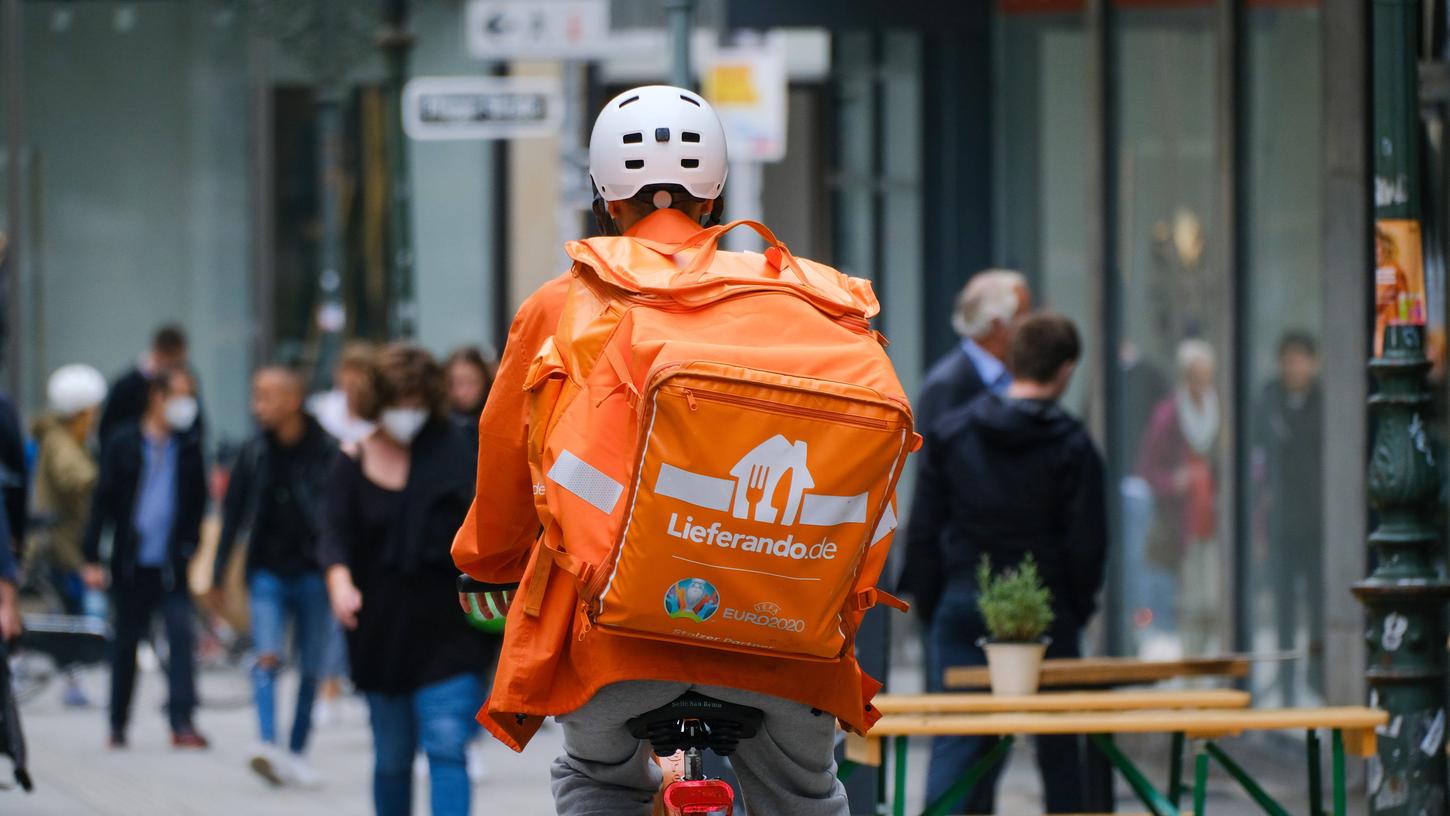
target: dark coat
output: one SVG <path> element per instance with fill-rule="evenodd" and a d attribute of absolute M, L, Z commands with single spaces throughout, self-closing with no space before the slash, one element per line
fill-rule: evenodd
<path fill-rule="evenodd" d="M 913 405 L 913 419 L 917 431 L 926 436 L 943 416 L 966 405 L 988 389 L 971 358 L 960 344 L 935 363 L 927 373 L 919 398 Z M 923 620 L 929 621 L 939 598 L 941 568 L 940 547 L 931 542 L 907 540 L 905 550 L 905 559 L 898 585 L 899 592 L 912 597 Z M 922 481 L 918 463 L 917 492 Z"/>
<path fill-rule="evenodd" d="M 103 448 L 98 481 L 92 500 L 92 508 L 83 541 L 86 562 L 99 564 L 101 535 L 108 529 L 112 534 L 112 547 L 109 561 L 113 579 L 125 580 L 134 573 L 139 537 L 133 525 L 133 516 L 144 465 L 143 436 L 138 422 L 116 429 Z M 186 567 L 196 550 L 208 499 L 206 475 L 200 439 L 194 432 L 178 436 L 176 515 L 168 543 L 167 580 L 177 586 L 184 583 Z"/>
<path fill-rule="evenodd" d="M 949 583 L 972 583 L 981 556 L 989 556 L 995 569 L 1015 566 L 1029 553 L 1036 559 L 1044 584 L 1052 591 L 1057 615 L 1068 615 L 1077 626 L 1083 626 L 1094 613 L 1105 572 L 1108 545 L 1103 462 L 1082 424 L 1051 403 L 1017 400 L 986 393 L 969 404 L 948 413 L 927 434 L 921 456 L 920 477 L 906 533 L 909 551 L 937 548 L 940 568 L 917 599 L 928 619 Z"/>
<path fill-rule="evenodd" d="M 277 447 L 276 439 L 270 433 L 260 432 L 247 441 L 241 449 L 231 474 L 223 506 L 223 521 L 214 564 L 214 586 L 221 586 L 236 538 L 244 530 L 254 531 L 266 528 L 266 514 L 271 503 L 262 500 L 272 491 L 273 470 L 270 465 L 272 453 Z M 312 531 L 312 551 L 305 553 L 306 559 L 317 562 L 316 543 L 322 532 L 327 481 L 337 450 L 335 442 L 311 416 L 305 416 L 306 428 L 304 435 L 297 443 L 302 473 L 289 487 Z M 248 548 L 248 572 L 253 567 L 256 548 Z"/>
<path fill-rule="evenodd" d="M 18 412 L 8 396 L 0 395 L 0 494 L 3 498 L 3 510 L 7 516 L 14 548 L 17 556 L 25 539 L 29 517 L 29 478 L 23 438 L 21 434 Z"/>

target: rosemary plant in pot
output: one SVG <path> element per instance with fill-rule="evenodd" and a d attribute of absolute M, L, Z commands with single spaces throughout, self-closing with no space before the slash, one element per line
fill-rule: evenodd
<path fill-rule="evenodd" d="M 984 556 L 977 569 L 978 604 L 990 636 L 982 643 L 987 655 L 992 691 L 998 695 L 1023 695 L 1036 693 L 1039 685 L 1042 660 L 1048 643 L 1045 633 L 1052 624 L 1051 593 L 1042 583 L 1034 560 L 1029 554 L 1016 569 L 1008 569 L 994 576 L 989 559 Z"/>

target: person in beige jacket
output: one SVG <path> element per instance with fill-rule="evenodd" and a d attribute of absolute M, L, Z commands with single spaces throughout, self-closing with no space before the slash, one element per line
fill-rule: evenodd
<path fill-rule="evenodd" d="M 47 391 L 50 412 L 37 421 L 32 430 L 40 448 L 34 476 L 34 519 L 32 539 L 28 552 L 28 569 L 43 571 L 60 596 L 67 614 L 84 614 L 86 590 L 79 573 L 83 560 L 81 543 L 99 467 L 88 443 L 107 390 L 105 378 L 94 368 L 80 363 L 58 368 L 49 379 Z M 73 674 L 68 681 L 64 699 L 67 705 L 83 706 L 88 703 Z"/>

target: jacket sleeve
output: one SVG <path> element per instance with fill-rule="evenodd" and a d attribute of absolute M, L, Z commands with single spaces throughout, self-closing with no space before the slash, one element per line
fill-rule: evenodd
<path fill-rule="evenodd" d="M 99 472 L 98 464 L 79 445 L 65 444 L 55 447 L 55 455 L 48 460 L 48 466 L 45 477 L 58 492 L 71 496 L 84 495 L 93 488 L 97 480 Z"/>
<path fill-rule="evenodd" d="M 185 492 L 185 507 L 179 508 L 176 540 L 178 547 L 177 555 L 185 562 L 189 562 L 198 549 L 209 498 L 205 459 L 199 435 L 188 444 L 193 446 L 191 454 L 185 458 L 187 472 L 180 475 L 190 487 Z"/>
<path fill-rule="evenodd" d="M 107 524 L 107 516 L 118 475 L 117 470 L 120 460 L 116 445 L 106 441 L 103 445 L 97 484 L 91 498 L 91 507 L 82 541 L 82 549 L 85 563 L 100 563 L 100 540 Z"/>
<path fill-rule="evenodd" d="M 1139 454 L 1138 472 L 1149 484 L 1155 496 L 1166 496 L 1177 495 L 1179 491 L 1174 478 L 1178 463 L 1173 461 L 1172 438 L 1174 411 L 1161 405 L 1153 414 Z"/>
<path fill-rule="evenodd" d="M 245 521 L 244 516 L 247 510 L 248 498 L 254 477 L 255 461 L 254 444 L 250 443 L 243 448 L 231 475 L 223 502 L 222 524 L 213 566 L 213 586 L 222 586 L 238 532 Z"/>
<path fill-rule="evenodd" d="M 527 451 L 529 402 L 523 385 L 534 356 L 557 327 L 569 281 L 566 275 L 546 284 L 523 304 L 510 330 L 498 374 L 479 422 L 479 450 L 475 495 L 465 519 L 454 540 L 452 554 L 456 567 L 478 580 L 493 583 L 515 583 L 522 578 L 540 527 L 533 499 L 533 486 Z"/>
<path fill-rule="evenodd" d="M 948 485 L 940 460 L 943 453 L 942 442 L 935 434 L 928 433 L 921 451 L 916 483 L 906 530 L 906 559 L 899 588 L 902 593 L 910 595 L 924 622 L 930 624 L 945 586 L 944 567 L 940 538 L 950 516 Z"/>
<path fill-rule="evenodd" d="M 1071 466 L 1076 471 L 1069 482 L 1073 487 L 1065 502 L 1067 511 L 1066 546 L 1069 562 L 1069 574 L 1074 596 L 1071 603 L 1080 625 L 1086 625 L 1097 609 L 1097 597 L 1104 583 L 1108 550 L 1104 464 L 1090 440 L 1085 439 Z"/>
<path fill-rule="evenodd" d="M 351 562 L 351 549 L 356 537 L 356 496 L 360 477 L 357 473 L 357 465 L 349 456 L 340 453 L 333 458 L 324 499 L 324 510 L 321 535 L 318 544 L 318 560 L 324 570 L 334 566 L 349 566 Z"/>

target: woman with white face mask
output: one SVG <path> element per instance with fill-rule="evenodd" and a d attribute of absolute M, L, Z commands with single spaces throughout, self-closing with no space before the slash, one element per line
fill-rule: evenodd
<path fill-rule="evenodd" d="M 346 630 L 352 680 L 367 697 L 375 745 L 374 796 L 378 816 L 410 813 L 413 757 L 420 747 L 429 759 L 432 813 L 444 816 L 468 813 L 471 787 L 466 772 L 466 746 L 475 731 L 473 716 L 484 696 L 480 679 L 489 659 L 487 641 L 457 614 L 451 544 L 473 497 L 474 464 L 471 447 L 447 417 L 443 370 L 427 351 L 411 344 L 392 344 L 379 355 L 363 417 L 377 424 L 376 430 L 356 444 L 345 446 L 329 478 L 323 534 L 319 549 L 333 611 Z"/>

